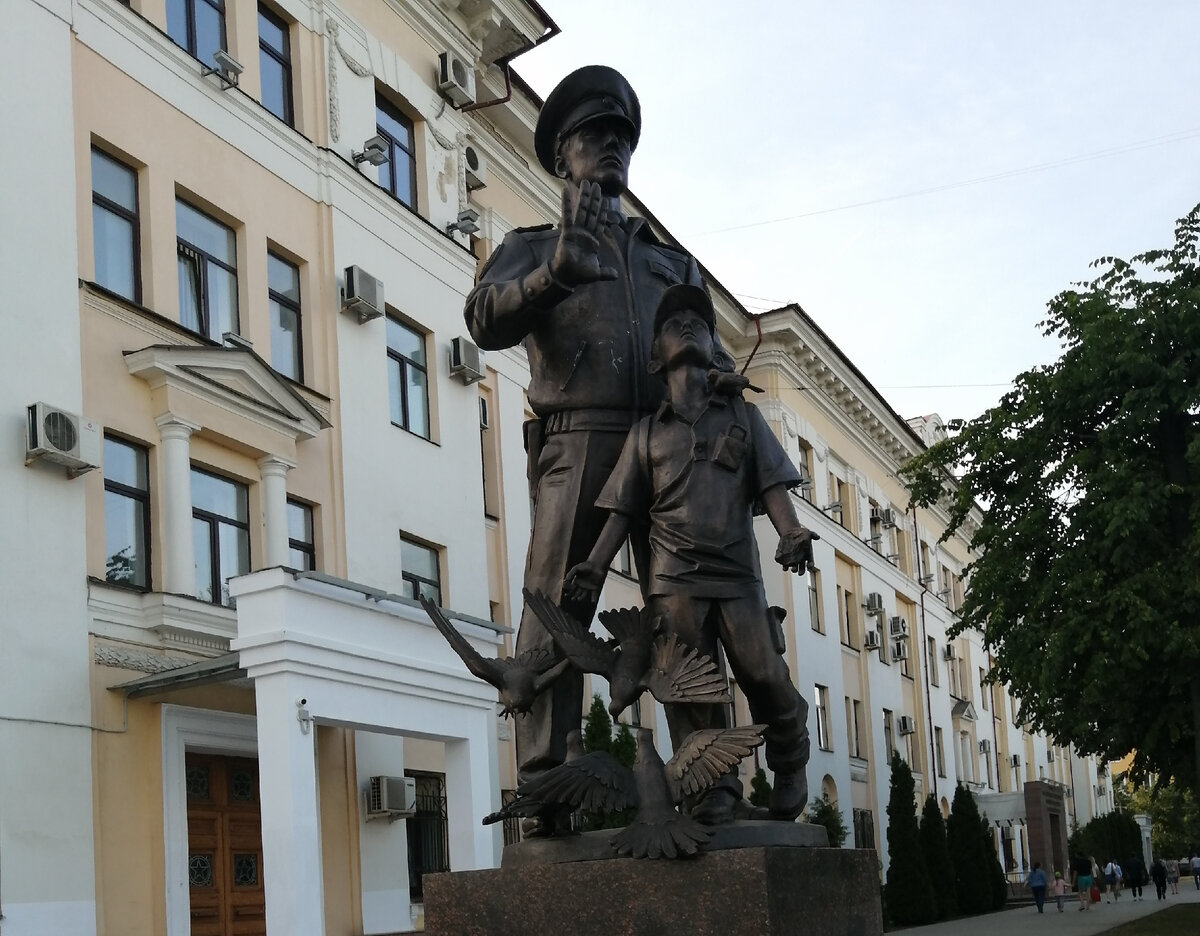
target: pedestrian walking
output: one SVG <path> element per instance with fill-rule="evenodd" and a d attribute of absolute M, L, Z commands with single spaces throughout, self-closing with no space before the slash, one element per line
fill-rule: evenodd
<path fill-rule="evenodd" d="M 1047 885 L 1047 878 L 1046 873 L 1041 867 L 1040 862 L 1035 862 L 1027 881 L 1029 887 L 1034 897 L 1036 908 L 1039 913 L 1043 913 L 1043 907 Z"/>
<path fill-rule="evenodd" d="M 1124 866 L 1118 866 L 1119 876 L 1118 880 L 1129 887 L 1131 898 L 1136 901 L 1143 900 L 1143 887 L 1146 880 L 1145 866 L 1141 858 L 1134 856 L 1127 860 Z"/>
<path fill-rule="evenodd" d="M 1176 895 L 1179 893 L 1178 887 L 1180 875 L 1180 865 L 1178 860 L 1174 859 L 1167 859 L 1165 863 L 1166 871 L 1166 878 L 1167 882 L 1170 887 L 1170 893 Z"/>
<path fill-rule="evenodd" d="M 1090 894 L 1093 878 L 1092 874 L 1093 868 L 1093 862 L 1081 854 L 1077 854 L 1074 860 L 1072 869 L 1073 883 L 1079 895 L 1080 905 L 1079 910 L 1084 911 L 1088 909 L 1090 904 Z"/>
<path fill-rule="evenodd" d="M 1194 850 L 1190 863 L 1190 869 L 1193 876 L 1196 889 L 1200 891 L 1200 849 Z"/>
<path fill-rule="evenodd" d="M 1118 885 L 1117 866 L 1116 862 L 1110 858 L 1105 864 L 1103 868 L 1103 880 L 1105 888 L 1105 903 L 1109 903 L 1120 898 L 1117 889 Z"/>
<path fill-rule="evenodd" d="M 1063 877 L 1062 872 L 1056 871 L 1053 886 L 1053 891 L 1056 901 L 1057 908 L 1060 913 L 1064 911 L 1066 884 Z"/>
<path fill-rule="evenodd" d="M 1157 899 L 1161 901 L 1166 898 L 1167 868 L 1162 859 L 1156 858 L 1151 867 L 1150 876 L 1155 885 Z"/>

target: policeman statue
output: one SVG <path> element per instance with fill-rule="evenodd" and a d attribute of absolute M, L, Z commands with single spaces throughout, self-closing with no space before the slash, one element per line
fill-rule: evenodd
<path fill-rule="evenodd" d="M 590 622 L 597 597 L 564 598 L 562 591 L 566 571 L 588 558 L 608 515 L 595 505 L 632 425 L 663 403 L 665 386 L 648 372 L 656 306 L 668 287 L 682 282 L 704 287 L 696 260 L 679 248 L 659 242 L 643 219 L 624 217 L 619 205 L 642 124 L 637 96 L 623 76 L 607 66 L 583 66 L 563 79 L 544 102 L 535 131 L 535 149 L 541 166 L 564 182 L 560 224 L 513 230 L 492 254 L 466 304 L 465 317 L 471 336 L 483 349 L 502 349 L 525 342 L 531 374 L 527 397 L 537 418 L 524 426 L 534 518 L 525 574 L 525 589 L 543 592 L 580 621 Z M 515 725 L 519 781 L 527 781 L 565 760 L 567 733 L 580 725 L 583 702 L 583 676 L 569 668 Z M 551 636 L 527 606 L 518 627 L 517 652 L 541 646 L 557 654 Z M 646 525 L 634 524 L 629 540 L 644 592 L 648 547 Z M 524 823 L 526 836 L 565 833 L 566 815 L 545 814 Z M 730 355 L 717 346 L 717 368 L 732 371 Z"/>

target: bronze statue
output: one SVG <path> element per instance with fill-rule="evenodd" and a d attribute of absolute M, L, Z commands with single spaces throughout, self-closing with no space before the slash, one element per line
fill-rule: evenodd
<path fill-rule="evenodd" d="M 695 855 L 709 840 L 710 832 L 686 813 L 680 813 L 676 805 L 705 791 L 762 742 L 763 725 L 699 730 L 683 739 L 666 765 L 658 754 L 650 729 L 638 728 L 636 761 L 631 771 L 603 750 L 582 754 L 577 729 L 569 737 L 571 752 L 563 764 L 520 786 L 513 802 L 482 820 L 487 824 L 512 817 L 544 814 L 548 808 L 582 809 L 610 812 L 636 807 L 635 819 L 610 840 L 615 853 L 636 858 L 671 858 Z"/>
<path fill-rule="evenodd" d="M 682 250 L 660 242 L 642 219 L 623 216 L 618 198 L 626 189 L 630 157 L 641 133 L 640 105 L 632 88 L 618 72 L 605 66 L 585 66 L 569 75 L 547 96 L 535 130 L 535 148 L 542 167 L 564 181 L 560 224 L 512 231 L 491 255 L 465 305 L 465 320 L 473 339 L 484 349 L 508 348 L 524 341 L 532 374 L 527 396 L 537 418 L 526 424 L 525 439 L 535 511 L 525 574 L 525 588 L 545 593 L 580 621 L 591 622 L 597 600 L 593 594 L 562 595 L 565 572 L 588 557 L 606 519 L 595 501 L 616 461 L 630 426 L 661 404 L 665 388 L 647 372 L 655 310 L 665 290 L 677 283 L 703 287 L 697 262 Z M 573 669 L 561 676 L 515 725 L 519 779 L 524 783 L 564 761 L 567 732 L 580 725 L 583 706 L 583 674 Z M 536 649 L 555 652 L 554 642 L 535 614 L 524 608 L 515 645 L 518 653 Z M 648 550 L 645 523 L 633 523 L 628 534 L 640 580 L 645 584 Z M 549 810 L 523 823 L 526 835 L 552 835 L 565 816 Z M 732 359 L 718 346 L 719 367 L 732 371 Z"/>
<path fill-rule="evenodd" d="M 630 430 L 619 460 L 597 502 L 610 516 L 588 559 L 568 570 L 563 594 L 578 599 L 582 593 L 598 593 L 609 565 L 632 525 L 649 516 L 651 552 L 647 613 L 664 621 L 668 631 L 701 653 L 716 658 L 719 644 L 757 722 L 764 722 L 767 762 L 776 775 L 769 805 L 772 818 L 794 820 L 808 801 L 805 769 L 809 754 L 807 705 L 796 689 L 776 641 L 777 621 L 767 604 L 760 576 L 752 519 L 755 508 L 767 515 L 781 537 L 775 560 L 785 568 L 801 572 L 812 560 L 812 540 L 818 537 L 799 523 L 788 490 L 802 479 L 759 412 L 736 392 L 730 395 L 713 390 L 715 315 L 706 291 L 687 284 L 667 289 L 656 311 L 650 369 L 665 379 L 669 395 L 654 415 L 643 418 Z M 727 705 L 666 704 L 667 719 L 677 751 L 693 731 L 727 727 L 729 715 Z M 731 821 L 741 796 L 740 785 L 732 773 L 692 805 L 692 813 L 711 825 Z"/>
<path fill-rule="evenodd" d="M 540 594 L 525 594 L 527 603 L 548 629 L 559 648 L 576 668 L 584 672 L 603 676 L 609 683 L 610 713 L 614 721 L 647 690 L 661 703 L 729 703 L 731 699 L 726 678 L 711 658 L 685 646 L 675 634 L 669 634 L 662 620 L 636 608 L 602 611 L 597 617 L 614 638 L 609 641 L 602 640 Z"/>

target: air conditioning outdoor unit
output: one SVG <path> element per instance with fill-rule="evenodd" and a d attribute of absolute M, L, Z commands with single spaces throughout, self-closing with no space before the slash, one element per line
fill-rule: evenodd
<path fill-rule="evenodd" d="M 948 642 L 943 651 L 943 656 L 946 661 L 954 661 L 957 657 L 957 653 L 955 645 Z"/>
<path fill-rule="evenodd" d="M 451 340 L 450 359 L 450 374 L 467 386 L 482 379 L 484 375 L 480 349 L 465 337 L 457 337 Z"/>
<path fill-rule="evenodd" d="M 27 406 L 27 448 L 25 460 L 27 466 L 40 459 L 66 466 L 69 477 L 74 478 L 101 465 L 102 430 L 97 422 L 40 402 Z"/>
<path fill-rule="evenodd" d="M 883 605 L 883 596 L 879 593 L 871 592 L 866 597 L 866 601 L 863 605 L 868 614 L 879 614 L 884 610 Z"/>
<path fill-rule="evenodd" d="M 896 526 L 896 522 L 892 508 L 885 508 L 880 511 L 880 520 L 884 528 L 892 528 Z"/>
<path fill-rule="evenodd" d="M 979 754 L 986 754 L 991 752 L 991 741 L 988 739 L 983 739 L 978 742 Z"/>
<path fill-rule="evenodd" d="M 414 815 L 416 810 L 415 779 L 408 777 L 373 776 L 369 780 L 368 787 L 364 794 L 366 819 L 386 818 L 390 821 Z"/>
<path fill-rule="evenodd" d="M 463 155 L 466 171 L 466 183 L 468 190 L 474 190 L 486 187 L 488 176 L 488 162 L 481 150 L 476 146 L 469 144 L 464 147 Z"/>
<path fill-rule="evenodd" d="M 899 717 L 898 726 L 899 734 L 904 735 L 912 734 L 916 731 L 915 719 L 911 716 L 903 715 Z"/>
<path fill-rule="evenodd" d="M 1098 797 L 1103 797 L 1107 795 L 1107 789 L 1105 785 L 1101 784 L 1096 787 L 1096 793 Z"/>
<path fill-rule="evenodd" d="M 450 51 L 439 54 L 438 88 L 457 107 L 462 107 L 474 103 L 476 99 L 474 70 L 471 64 L 462 57 Z"/>
<path fill-rule="evenodd" d="M 345 269 L 345 282 L 342 299 L 342 310 L 357 315 L 359 324 L 383 316 L 385 307 L 383 282 L 356 266 L 350 266 Z"/>
<path fill-rule="evenodd" d="M 892 658 L 897 661 L 909 659 L 909 651 L 907 643 L 903 640 L 898 640 L 893 642 L 892 651 Z"/>
<path fill-rule="evenodd" d="M 892 638 L 907 638 L 909 635 L 909 626 L 906 620 L 898 616 L 894 616 L 889 619 L 889 633 Z"/>
<path fill-rule="evenodd" d="M 880 647 L 880 640 L 878 631 L 869 628 L 864 635 L 864 649 L 871 650 L 878 650 Z"/>
<path fill-rule="evenodd" d="M 1013 768 L 1019 768 L 1021 765 L 1021 758 L 1019 754 L 1011 755 L 1010 763 Z"/>

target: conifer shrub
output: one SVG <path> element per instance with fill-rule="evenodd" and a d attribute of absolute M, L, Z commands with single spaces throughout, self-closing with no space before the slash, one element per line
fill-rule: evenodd
<path fill-rule="evenodd" d="M 909 765 L 894 751 L 891 766 L 890 794 L 887 810 L 888 822 L 887 833 L 889 864 L 885 888 L 885 902 L 890 919 L 898 924 L 919 925 L 937 920 L 937 906 L 919 840 L 915 798 L 915 785 Z"/>

